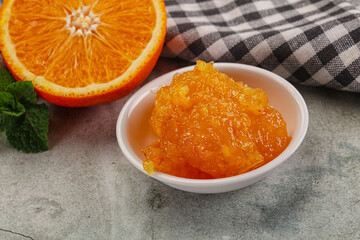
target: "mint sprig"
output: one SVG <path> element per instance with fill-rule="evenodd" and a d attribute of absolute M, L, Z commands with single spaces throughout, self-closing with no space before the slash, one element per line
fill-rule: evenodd
<path fill-rule="evenodd" d="M 28 153 L 36 153 L 48 150 L 48 141 L 47 136 L 50 114 L 48 108 L 45 104 L 37 104 L 36 93 L 31 81 L 24 81 L 16 82 L 10 72 L 4 69 L 0 68 L 0 133 L 5 131 L 9 144 L 16 149 Z"/>

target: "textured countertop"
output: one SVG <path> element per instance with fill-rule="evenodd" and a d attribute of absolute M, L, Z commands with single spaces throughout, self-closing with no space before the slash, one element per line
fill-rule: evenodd
<path fill-rule="evenodd" d="M 293 156 L 265 179 L 244 189 L 222 194 L 204 195 L 188 193 L 173 189 L 145 175 L 133 167 L 124 157 L 118 145 L 115 134 L 115 127 L 118 114 L 128 97 L 106 104 L 89 108 L 72 109 L 48 104 L 51 111 L 49 136 L 50 151 L 38 154 L 25 154 L 12 149 L 7 142 L 5 134 L 0 134 L 0 240 L 27 240 L 114 239 L 218 239 L 224 240 L 241 239 L 360 239 L 360 95 L 321 88 L 314 88 L 295 85 L 308 105 L 310 117 L 308 133 L 303 143 Z M 186 64 L 172 60 L 161 59 L 147 81 Z"/>

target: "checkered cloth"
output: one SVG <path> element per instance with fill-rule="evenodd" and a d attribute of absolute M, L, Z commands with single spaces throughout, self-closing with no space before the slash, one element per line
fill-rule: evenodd
<path fill-rule="evenodd" d="M 324 86 L 341 90 L 360 92 L 360 9 L 356 8 L 359 1 L 299 0 L 237 0 L 165 0 L 168 13 L 168 24 L 166 42 L 162 53 L 163 57 L 176 57 L 193 62 L 199 60 L 221 62 L 236 62 L 258 66 L 269 70 L 285 78 L 291 82 L 315 86 Z"/>

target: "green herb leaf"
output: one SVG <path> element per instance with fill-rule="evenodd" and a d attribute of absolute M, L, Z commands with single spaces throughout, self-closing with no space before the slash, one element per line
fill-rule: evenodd
<path fill-rule="evenodd" d="M 10 145 L 17 149 L 26 153 L 36 153 L 48 150 L 48 141 L 47 136 L 50 112 L 45 104 L 36 105 L 37 98 L 32 82 L 28 81 L 22 81 L 16 82 L 10 72 L 4 69 L 0 68 L 0 132 L 6 131 L 5 132 Z"/>
<path fill-rule="evenodd" d="M 19 82 L 16 82 L 11 84 L 6 88 L 6 92 L 10 93 L 15 97 L 16 101 L 19 101 L 20 103 L 27 104 L 36 104 L 36 99 L 37 101 L 36 95 L 36 91 L 35 93 L 34 88 L 32 82 L 28 81 L 23 81 Z"/>
<path fill-rule="evenodd" d="M 7 116 L 5 114 L 1 113 L 0 116 L 0 132 L 2 132 L 6 130 L 7 124 Z"/>
<path fill-rule="evenodd" d="M 5 69 L 1 68 L 0 69 L 0 90 L 4 90 L 8 87 L 7 86 L 16 81 L 9 71 Z"/>
<path fill-rule="evenodd" d="M 1 113 L 13 116 L 18 116 L 22 115 L 25 111 L 25 107 L 15 99 L 15 98 L 12 94 L 5 92 L 0 92 L 0 113 Z"/>
<path fill-rule="evenodd" d="M 49 118 L 50 114 L 48 108 L 44 103 L 39 105 L 28 105 L 25 113 L 14 121 L 6 128 L 6 132 L 7 138 L 11 146 L 17 149 L 26 153 L 36 153 L 48 150 L 48 141 L 47 137 Z"/>
<path fill-rule="evenodd" d="M 0 115 L 0 133 L 4 131 L 6 131 L 7 128 L 15 121 L 17 117 L 16 117 L 2 113 Z"/>

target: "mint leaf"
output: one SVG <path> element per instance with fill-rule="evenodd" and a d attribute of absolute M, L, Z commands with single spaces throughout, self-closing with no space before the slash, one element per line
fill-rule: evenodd
<path fill-rule="evenodd" d="M 22 115 L 25 111 L 25 107 L 15 99 L 15 98 L 12 94 L 5 92 L 0 92 L 0 113 L 1 113 L 14 116 L 18 116 Z"/>
<path fill-rule="evenodd" d="M 2 132 L 6 130 L 7 124 L 7 116 L 5 114 L 1 113 L 0 116 L 0 132 Z"/>
<path fill-rule="evenodd" d="M 0 68 L 0 132 L 5 132 L 10 145 L 16 149 L 28 153 L 36 153 L 48 150 L 48 141 L 47 136 L 49 121 L 49 112 L 48 107 L 44 104 L 37 105 L 36 103 L 37 99 L 32 82 L 28 81 L 16 81 L 9 71 Z"/>
<path fill-rule="evenodd" d="M 36 104 L 36 99 L 37 101 L 36 95 L 36 91 L 35 93 L 34 88 L 32 82 L 28 81 L 19 81 L 21 82 L 16 82 L 11 84 L 6 88 L 6 92 L 10 93 L 15 97 L 16 101 L 19 101 L 20 103 L 27 104 Z"/>
<path fill-rule="evenodd" d="M 7 127 L 11 125 L 15 120 L 18 117 L 16 117 L 2 113 L 0 115 L 0 133 L 4 131 L 6 131 Z"/>
<path fill-rule="evenodd" d="M 1 68 L 0 69 L 0 90 L 4 90 L 8 87 L 7 86 L 16 81 L 9 71 L 5 69 Z"/>
<path fill-rule="evenodd" d="M 48 122 L 49 116 L 50 116 L 48 108 L 44 103 L 39 105 L 28 105 L 25 113 L 10 124 L 6 129 L 6 135 L 9 142 L 11 146 L 18 150 L 22 151 L 26 153 L 36 153 L 48 150 L 48 141 L 47 136 L 49 120 Z"/>

